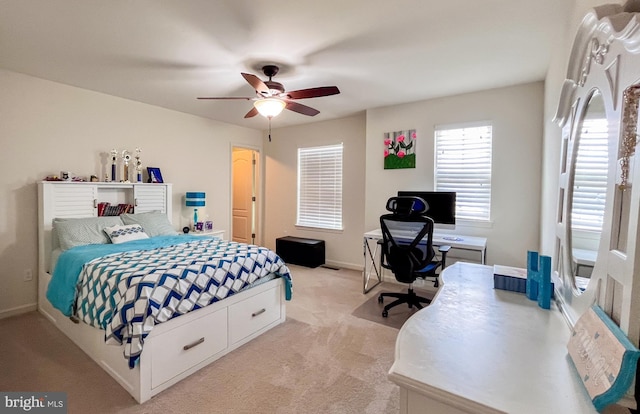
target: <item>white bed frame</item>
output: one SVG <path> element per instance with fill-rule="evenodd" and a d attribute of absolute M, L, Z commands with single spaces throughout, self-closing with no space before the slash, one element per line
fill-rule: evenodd
<path fill-rule="evenodd" d="M 224 300 L 155 326 L 145 341 L 142 354 L 136 367 L 130 370 L 128 361 L 123 354 L 123 346 L 107 345 L 104 341 L 104 332 L 81 322 L 75 323 L 52 306 L 46 298 L 46 291 L 52 275 L 47 272 L 51 245 L 51 225 L 55 212 L 55 192 L 51 183 L 39 183 L 39 253 L 40 259 L 38 287 L 38 310 L 131 394 L 137 402 L 142 403 L 235 349 L 285 321 L 286 315 L 283 280 L 278 278 L 238 293 Z M 171 201 L 170 188 L 167 200 Z"/>

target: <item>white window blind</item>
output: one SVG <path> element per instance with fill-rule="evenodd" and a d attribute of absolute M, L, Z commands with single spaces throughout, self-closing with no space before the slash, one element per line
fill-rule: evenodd
<path fill-rule="evenodd" d="M 298 148 L 298 189 L 297 212 L 297 225 L 317 228 L 342 230 L 342 181 L 343 159 L 343 143 L 337 145 L 303 148 Z"/>
<path fill-rule="evenodd" d="M 484 221 L 490 220 L 491 195 L 492 130 L 492 126 L 489 124 L 442 127 L 437 127 L 435 131 L 435 185 L 436 191 L 456 191 L 456 219 Z"/>
<path fill-rule="evenodd" d="M 574 173 L 574 180 L 572 200 L 572 228 L 593 231 L 601 231 L 603 222 L 607 185 L 608 163 L 608 127 L 606 119 L 584 119 L 578 143 L 578 147 Z"/>

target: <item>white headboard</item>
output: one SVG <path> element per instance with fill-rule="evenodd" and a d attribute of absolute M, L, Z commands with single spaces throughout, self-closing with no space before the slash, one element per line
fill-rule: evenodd
<path fill-rule="evenodd" d="M 172 218 L 172 185 L 155 183 L 115 183 L 43 181 L 38 184 L 39 215 L 38 219 L 39 257 L 39 272 L 47 272 L 50 265 L 52 245 L 52 223 L 54 218 L 77 218 L 94 217 L 98 216 L 97 205 L 101 202 L 108 202 L 112 204 L 126 203 L 134 205 L 135 212 L 161 211 L 167 214 L 170 222 Z"/>

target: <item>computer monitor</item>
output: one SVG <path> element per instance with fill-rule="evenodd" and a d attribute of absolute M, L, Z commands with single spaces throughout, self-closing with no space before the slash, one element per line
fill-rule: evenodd
<path fill-rule="evenodd" d="M 413 191 L 398 191 L 397 196 L 406 196 L 419 197 L 426 201 L 429 207 L 425 215 L 434 220 L 434 224 L 455 225 L 456 196 L 455 192 L 414 191 Z"/>

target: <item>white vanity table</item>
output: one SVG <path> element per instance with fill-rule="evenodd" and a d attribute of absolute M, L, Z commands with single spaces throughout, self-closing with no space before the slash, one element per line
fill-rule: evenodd
<path fill-rule="evenodd" d="M 436 413 L 441 414 L 480 413 L 544 413 L 583 414 L 596 412 L 568 356 L 566 345 L 569 339 L 570 327 L 553 303 L 551 311 L 542 309 L 523 294 L 493 288 L 493 267 L 459 262 L 444 269 L 441 275 L 443 283 L 433 303 L 412 316 L 401 329 L 397 338 L 395 361 L 389 372 L 390 380 L 400 385 L 400 414 Z"/>
<path fill-rule="evenodd" d="M 523 294 L 493 289 L 492 267 L 459 263 L 445 269 L 441 275 L 443 284 L 432 304 L 412 316 L 401 329 L 397 339 L 395 360 L 388 377 L 401 387 L 401 414 L 431 413 L 446 414 L 475 413 L 596 413 L 595 409 L 568 355 L 567 346 L 571 328 L 592 305 L 596 304 L 637 348 L 640 343 L 640 188 L 640 171 L 636 149 L 640 130 L 640 1 L 630 0 L 623 4 L 605 4 L 588 11 L 578 29 L 570 55 L 566 78 L 562 86 L 555 120 L 561 128 L 560 163 L 552 272 L 556 302 L 545 312 Z M 581 208 L 586 203 L 591 214 L 601 204 L 601 224 L 590 223 L 595 243 L 587 247 L 579 243 L 585 222 Z M 632 385 L 616 406 L 606 407 L 604 412 L 629 412 L 622 406 L 637 409 L 639 400 Z M 603 171 L 590 168 L 596 141 L 604 164 Z M 592 267 L 587 286 L 579 284 L 578 265 Z M 585 181 L 603 183 L 593 191 L 582 188 Z"/>

